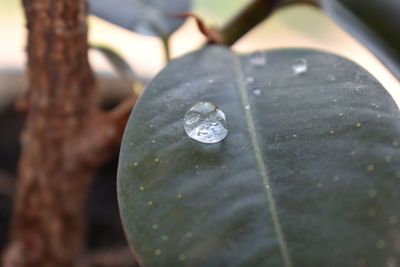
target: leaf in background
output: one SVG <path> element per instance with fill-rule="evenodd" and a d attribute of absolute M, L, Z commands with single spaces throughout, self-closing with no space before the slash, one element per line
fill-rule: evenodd
<path fill-rule="evenodd" d="M 112 66 L 117 73 L 125 80 L 133 84 L 135 81 L 135 75 L 133 71 L 129 65 L 115 50 L 108 46 L 99 44 L 92 44 L 91 43 L 90 48 L 94 49 L 100 52 L 108 61 Z"/>
<path fill-rule="evenodd" d="M 356 64 L 338 56 L 314 50 L 291 49 L 275 50 L 243 56 L 235 55 L 226 48 L 211 46 L 172 62 L 150 83 L 135 108 L 125 131 L 120 158 L 118 180 L 120 210 L 127 237 L 145 266 L 358 266 L 386 266 L 391 262 L 400 261 L 400 138 L 399 109 L 387 91 L 368 73 Z M 187 110 L 196 103 L 209 101 L 215 104 L 226 114 L 229 133 L 222 142 L 211 145 L 199 143 L 185 135 L 183 118 Z"/>
<path fill-rule="evenodd" d="M 125 28 L 142 34 L 166 38 L 170 35 L 183 24 L 184 20 L 185 19 L 173 17 L 175 15 L 181 13 L 189 12 L 192 5 L 192 0 L 89 0 L 90 8 L 90 12 L 99 17 Z"/>
<path fill-rule="evenodd" d="M 363 0 L 320 0 L 324 9 L 341 25 L 369 48 L 389 69 L 400 81 L 400 18 L 400 0 L 371 0 L 367 1 Z"/>

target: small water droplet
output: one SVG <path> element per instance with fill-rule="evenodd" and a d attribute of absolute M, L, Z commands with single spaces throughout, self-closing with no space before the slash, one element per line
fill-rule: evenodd
<path fill-rule="evenodd" d="M 213 104 L 209 102 L 201 102 L 191 107 L 187 112 L 184 117 L 184 128 L 187 135 L 193 139 L 200 142 L 205 143 L 216 143 L 221 141 L 227 136 L 228 132 L 227 126 L 226 117 L 223 111 Z"/>
<path fill-rule="evenodd" d="M 390 216 L 389 221 L 391 224 L 397 224 L 398 220 L 398 217 L 394 215 L 392 216 Z"/>
<path fill-rule="evenodd" d="M 307 62 L 305 59 L 298 59 L 293 63 L 292 68 L 293 72 L 296 76 L 301 75 L 306 73 L 308 69 Z"/>
<path fill-rule="evenodd" d="M 260 67 L 266 65 L 267 61 L 266 55 L 263 53 L 259 51 L 255 52 L 256 53 L 251 54 L 250 59 L 250 63 L 255 66 Z"/>
<path fill-rule="evenodd" d="M 163 235 L 162 238 L 163 241 L 168 241 L 169 237 L 167 235 Z"/>
<path fill-rule="evenodd" d="M 160 249 L 156 249 L 155 251 L 155 255 L 158 256 L 162 254 L 162 251 Z"/>
<path fill-rule="evenodd" d="M 372 217 L 376 216 L 376 210 L 375 209 L 372 209 L 368 210 L 368 214 L 371 218 Z"/>
<path fill-rule="evenodd" d="M 262 92 L 261 88 L 257 87 L 256 86 L 253 90 L 253 93 L 258 96 L 260 96 Z"/>
<path fill-rule="evenodd" d="M 157 224 L 153 224 L 152 227 L 153 230 L 157 230 L 158 229 L 158 225 Z"/>
<path fill-rule="evenodd" d="M 209 84 L 213 84 L 214 82 L 214 80 L 213 79 L 209 79 L 208 82 Z"/>
<path fill-rule="evenodd" d="M 251 106 L 247 105 L 246 104 L 245 109 L 249 110 L 251 108 L 249 107 Z"/>
<path fill-rule="evenodd" d="M 380 249 L 384 248 L 386 244 L 385 245 L 385 241 L 381 240 L 379 240 L 376 245 L 378 249 Z"/>
<path fill-rule="evenodd" d="M 188 232 L 185 234 L 186 238 L 192 238 L 193 234 L 190 232 Z"/>
<path fill-rule="evenodd" d="M 255 82 L 255 78 L 251 76 L 247 76 L 245 79 L 246 84 L 253 84 Z"/>
<path fill-rule="evenodd" d="M 397 267 L 397 260 L 393 257 L 391 257 L 387 259 L 387 267 Z"/>
<path fill-rule="evenodd" d="M 181 254 L 180 254 L 178 258 L 179 258 L 180 261 L 185 261 L 186 257 L 185 255 Z"/>

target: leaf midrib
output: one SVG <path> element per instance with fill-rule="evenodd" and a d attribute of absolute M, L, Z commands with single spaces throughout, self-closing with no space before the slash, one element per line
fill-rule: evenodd
<path fill-rule="evenodd" d="M 277 211 L 277 207 L 274 199 L 267 168 L 266 164 L 261 151 L 260 144 L 258 140 L 255 128 L 254 120 L 250 109 L 246 109 L 245 106 L 250 106 L 248 96 L 248 91 L 244 83 L 244 78 L 242 70 L 242 65 L 238 56 L 234 56 L 234 63 L 237 80 L 237 84 L 241 101 L 245 115 L 246 122 L 249 133 L 251 139 L 251 143 L 254 150 L 257 163 L 257 167 L 263 180 L 263 182 L 268 203 L 267 203 L 278 242 L 281 254 L 285 267 L 293 267 L 291 259 L 282 229 Z"/>

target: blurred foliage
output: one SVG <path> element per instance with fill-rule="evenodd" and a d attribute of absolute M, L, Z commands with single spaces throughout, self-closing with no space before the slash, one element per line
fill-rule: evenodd
<path fill-rule="evenodd" d="M 194 0 L 194 12 L 198 15 L 205 21 L 210 24 L 214 26 L 220 26 L 227 22 L 229 19 L 231 17 L 239 11 L 249 0 L 217 0 L 219 1 L 212 0 Z"/>

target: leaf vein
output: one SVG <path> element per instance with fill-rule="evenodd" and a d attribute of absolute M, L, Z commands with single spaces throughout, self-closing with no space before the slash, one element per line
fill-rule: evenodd
<path fill-rule="evenodd" d="M 244 107 L 249 106 L 249 101 L 248 96 L 247 89 L 244 84 L 244 80 L 241 63 L 238 57 L 234 56 L 234 62 L 235 68 L 237 75 L 237 82 L 240 96 L 245 114 L 246 121 L 251 140 L 252 146 L 254 150 L 256 158 L 258 168 L 262 177 L 268 203 L 269 210 L 276 235 L 284 264 L 287 267 L 293 267 L 289 252 L 277 211 L 277 207 L 274 199 L 271 185 L 266 164 L 261 151 L 260 144 L 258 140 L 255 128 L 254 121 L 250 108 L 249 110 Z"/>

